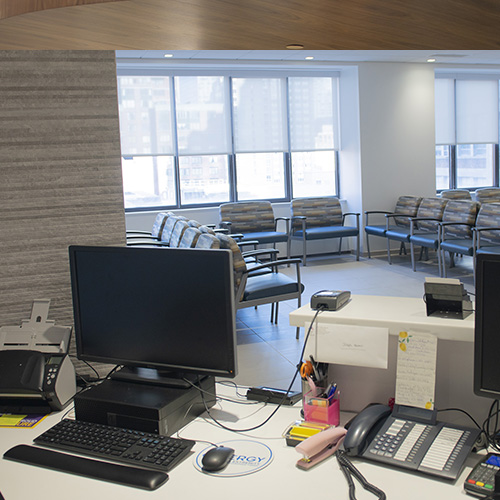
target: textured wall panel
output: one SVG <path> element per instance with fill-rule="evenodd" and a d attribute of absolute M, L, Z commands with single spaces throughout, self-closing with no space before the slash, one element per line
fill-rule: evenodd
<path fill-rule="evenodd" d="M 113 51 L 0 51 L 0 326 L 20 324 L 21 319 L 29 317 L 33 298 L 51 298 L 50 318 L 62 325 L 73 324 L 67 249 L 70 244 L 124 244 L 125 228 L 121 174 L 115 61 Z"/>

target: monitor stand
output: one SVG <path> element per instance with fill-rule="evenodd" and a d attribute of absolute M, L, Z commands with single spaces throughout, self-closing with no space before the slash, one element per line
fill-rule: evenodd
<path fill-rule="evenodd" d="M 110 378 L 116 380 L 166 387 L 184 389 L 189 389 L 199 380 L 199 375 L 170 371 L 163 371 L 152 368 L 148 368 L 128 366 L 125 366 L 112 374 Z"/>

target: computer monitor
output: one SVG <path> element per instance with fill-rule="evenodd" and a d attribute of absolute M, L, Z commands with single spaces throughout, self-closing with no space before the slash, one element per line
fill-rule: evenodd
<path fill-rule="evenodd" d="M 474 392 L 478 395 L 496 399 L 500 399 L 500 255 L 490 254 L 478 254 L 476 261 L 476 290 L 475 313 L 474 356 Z"/>
<path fill-rule="evenodd" d="M 89 362 L 98 362 L 125 366 L 116 374 L 123 379 L 177 387 L 182 386 L 189 387 L 184 378 L 189 375 L 194 379 L 201 374 L 233 378 L 237 372 L 235 314 L 232 259 L 230 251 L 218 250 L 136 247 L 71 246 L 69 250 L 77 355 L 79 359 Z"/>

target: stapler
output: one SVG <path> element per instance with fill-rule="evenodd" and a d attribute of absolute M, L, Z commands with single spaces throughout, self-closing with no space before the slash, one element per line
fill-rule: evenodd
<path fill-rule="evenodd" d="M 308 438 L 296 446 L 295 449 L 303 455 L 303 458 L 297 461 L 296 466 L 305 470 L 309 469 L 334 453 L 338 448 L 342 442 L 347 431 L 344 427 L 332 427 Z"/>

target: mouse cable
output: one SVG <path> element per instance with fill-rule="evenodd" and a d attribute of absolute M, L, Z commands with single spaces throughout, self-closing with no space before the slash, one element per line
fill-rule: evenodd
<path fill-rule="evenodd" d="M 253 431 L 265 425 L 277 412 L 283 404 L 284 400 L 291 390 L 292 387 L 299 372 L 299 368 L 303 359 L 307 343 L 314 324 L 319 313 L 324 310 L 324 306 L 321 306 L 316 312 L 312 320 L 305 338 L 299 361 L 297 365 L 293 376 L 288 388 L 281 401 L 267 418 L 261 423 L 249 428 L 243 429 L 234 429 L 227 426 L 218 421 L 210 412 L 210 410 L 207 405 L 202 391 L 200 391 L 205 410 L 215 424 L 226 430 L 237 433 Z"/>
<path fill-rule="evenodd" d="M 358 469 L 354 466 L 347 456 L 345 451 L 339 450 L 335 453 L 340 467 L 348 483 L 349 489 L 349 500 L 356 500 L 355 491 L 355 485 L 352 479 L 352 475 L 359 481 L 364 489 L 374 494 L 381 500 L 386 500 L 386 496 L 385 492 L 368 482 Z"/>

